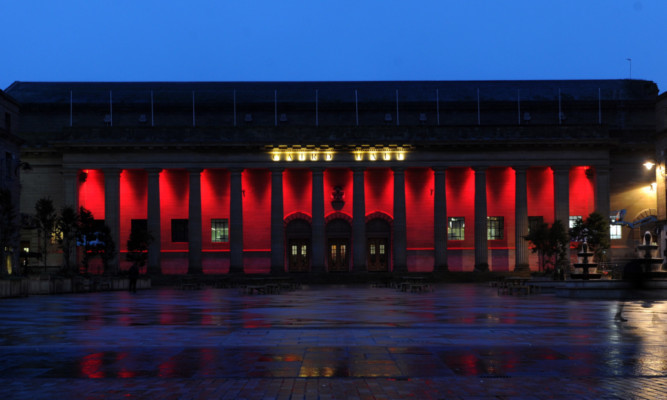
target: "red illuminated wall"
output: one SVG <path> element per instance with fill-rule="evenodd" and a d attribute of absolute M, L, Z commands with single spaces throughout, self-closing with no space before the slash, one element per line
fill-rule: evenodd
<path fill-rule="evenodd" d="M 242 180 L 243 190 L 243 229 L 244 251 L 244 270 L 249 273 L 258 272 L 269 272 L 270 268 L 271 226 L 271 172 L 267 169 L 248 169 L 243 172 Z"/>
<path fill-rule="evenodd" d="M 225 219 L 229 220 L 230 215 L 229 211 L 230 197 L 230 176 L 229 171 L 220 169 L 205 169 L 201 175 L 202 226 L 202 266 L 204 273 L 213 273 L 218 274 L 227 273 L 229 269 L 229 242 L 215 243 L 211 242 L 211 219 Z"/>
<path fill-rule="evenodd" d="M 335 212 L 331 204 L 333 198 L 332 194 L 336 186 L 340 186 L 344 193 L 343 197 L 344 203 L 344 208 L 339 211 L 351 216 L 353 215 L 353 171 L 349 169 L 334 168 L 324 170 L 324 198 L 325 216 Z"/>
<path fill-rule="evenodd" d="M 147 219 L 147 174 L 145 170 L 122 170 L 120 177 L 120 242 L 118 246 L 122 252 L 127 251 L 127 240 L 129 239 L 131 231 L 131 219 Z M 121 264 L 125 258 L 121 257 Z"/>
<path fill-rule="evenodd" d="M 104 176 L 101 170 L 90 170 L 83 170 L 82 172 L 86 178 L 84 182 L 80 182 L 79 189 L 79 206 L 83 207 L 92 212 L 94 219 L 105 219 L 105 198 L 104 191 L 105 187 L 104 180 Z"/>
<path fill-rule="evenodd" d="M 527 170 L 526 178 L 527 182 L 527 204 L 528 216 L 543 216 L 544 223 L 552 224 L 554 220 L 554 190 L 553 171 L 548 167 L 534 167 Z"/>
<path fill-rule="evenodd" d="M 514 262 L 514 253 L 509 250 L 514 249 L 515 241 L 515 173 L 513 169 L 509 167 L 496 167 L 487 169 L 486 177 L 487 216 L 504 217 L 504 232 L 502 240 L 489 240 L 488 245 L 490 252 L 490 266 L 493 271 L 507 271 Z"/>
<path fill-rule="evenodd" d="M 434 242 L 434 220 L 433 216 L 434 198 L 434 174 L 431 168 L 410 168 L 405 170 L 406 224 L 408 259 L 408 265 L 411 271 L 417 271 L 421 272 L 432 271 L 434 262 L 433 254 Z"/>
<path fill-rule="evenodd" d="M 285 169 L 283 176 L 283 208 L 285 217 L 296 212 L 300 212 L 312 216 L 312 175 L 309 169 Z"/>
<path fill-rule="evenodd" d="M 434 196 L 433 190 L 434 184 L 434 176 L 433 171 L 429 168 L 408 168 L 405 173 L 406 218 L 407 224 L 407 245 L 408 249 L 433 249 L 434 231 L 434 220 L 433 216 Z"/>
<path fill-rule="evenodd" d="M 189 176 L 187 170 L 169 170 L 165 169 L 160 174 L 160 195 L 161 217 L 161 246 L 162 252 L 184 251 L 188 251 L 188 242 L 179 242 L 175 243 L 171 241 L 171 219 L 189 219 Z M 187 269 L 187 264 L 183 267 L 185 272 Z M 163 263 L 168 262 L 163 259 Z"/>
<path fill-rule="evenodd" d="M 467 260 L 474 250 L 474 205 L 475 183 L 474 171 L 470 168 L 448 168 L 446 171 L 446 185 L 447 213 L 448 217 L 465 217 L 465 240 L 460 241 L 456 240 L 448 240 L 448 263 L 450 270 L 462 270 L 464 266 L 464 260 L 467 269 L 471 269 L 475 260 Z"/>
<path fill-rule="evenodd" d="M 569 206 L 570 210 L 569 214 L 572 216 L 580 216 L 585 219 L 587 216 L 595 210 L 594 185 L 594 175 L 590 173 L 590 177 L 587 176 L 587 172 L 591 168 L 587 166 L 578 166 L 570 169 L 569 176 L 570 183 L 569 186 Z"/>
<path fill-rule="evenodd" d="M 365 193 L 366 201 L 365 206 L 366 215 L 371 214 L 378 211 L 383 212 L 393 217 L 393 192 L 394 188 L 393 171 L 389 168 L 370 168 L 365 171 Z"/>
<path fill-rule="evenodd" d="M 201 175 L 201 191 L 202 213 L 202 251 L 217 251 L 229 249 L 229 242 L 225 243 L 213 243 L 211 240 L 211 219 L 229 219 L 230 189 L 230 175 L 227 170 L 215 169 L 205 169 Z"/>

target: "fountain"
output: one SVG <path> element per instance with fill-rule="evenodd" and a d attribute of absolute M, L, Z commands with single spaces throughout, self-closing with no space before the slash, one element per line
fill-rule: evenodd
<path fill-rule="evenodd" d="M 585 241 L 581 245 L 581 250 L 578 254 L 579 262 L 574 264 L 575 272 L 574 274 L 570 274 L 570 279 L 581 279 L 585 280 L 594 279 L 600 279 L 601 275 L 602 274 L 596 273 L 597 263 L 593 263 L 589 262 L 589 258 L 594 254 L 590 249 L 589 244 Z"/>
<path fill-rule="evenodd" d="M 646 232 L 640 245 L 636 246 L 637 257 L 629 261 L 623 268 L 623 279 L 596 279 L 601 275 L 588 273 L 596 264 L 588 262 L 593 253 L 590 250 L 587 243 L 582 243 L 579 262 L 573 265 L 583 273 L 569 275 L 573 279 L 563 282 L 554 283 L 555 294 L 559 297 L 624 300 L 633 299 L 667 299 L 667 271 L 663 267 L 663 260 L 656 257 L 658 250 L 658 246 L 652 239 L 651 232 Z"/>
<path fill-rule="evenodd" d="M 643 280 L 655 278 L 663 278 L 667 276 L 667 272 L 663 272 L 663 259 L 656 257 L 658 249 L 658 245 L 652 239 L 652 234 L 648 231 L 644 234 L 642 244 L 637 246 L 638 258 L 629 263 L 624 270 L 623 276 L 624 280 Z"/>

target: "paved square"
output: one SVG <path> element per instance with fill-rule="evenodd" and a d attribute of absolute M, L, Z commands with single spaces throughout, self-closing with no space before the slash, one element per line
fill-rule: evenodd
<path fill-rule="evenodd" d="M 523 296 L 498 296 L 495 289 L 473 284 L 440 284 L 432 292 L 408 293 L 365 285 L 327 286 L 304 286 L 300 290 L 269 295 L 247 295 L 236 289 L 206 289 L 202 290 L 154 289 L 132 294 L 124 292 L 103 292 L 0 300 L 0 396 L 9 399 L 275 399 L 667 399 L 667 301 L 655 301 L 566 300 L 546 294 Z M 614 318 L 621 306 L 625 323 Z"/>

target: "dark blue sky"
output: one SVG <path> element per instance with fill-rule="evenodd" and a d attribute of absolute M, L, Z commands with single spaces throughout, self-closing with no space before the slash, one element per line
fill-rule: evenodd
<path fill-rule="evenodd" d="M 381 0 L 233 0 L 195 0 L 185 1 L 155 0 L 1 0 L 3 55 L 0 64 L 0 88 L 5 88 L 15 81 L 145 81 L 387 80 L 598 79 L 638 78 L 656 81 L 662 93 L 667 90 L 667 0 L 443 0 L 403 1 Z"/>

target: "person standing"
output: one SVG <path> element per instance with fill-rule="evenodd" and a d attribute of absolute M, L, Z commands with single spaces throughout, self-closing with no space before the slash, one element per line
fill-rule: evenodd
<path fill-rule="evenodd" d="M 132 265 L 129 270 L 129 291 L 133 293 L 136 293 L 137 288 L 137 281 L 139 273 L 138 265 L 139 264 L 135 261 Z"/>

